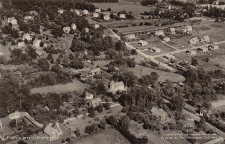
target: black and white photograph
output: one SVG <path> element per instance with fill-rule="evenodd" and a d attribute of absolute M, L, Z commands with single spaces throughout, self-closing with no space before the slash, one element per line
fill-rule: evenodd
<path fill-rule="evenodd" d="M 225 0 L 0 0 L 0 144 L 225 144 Z"/>

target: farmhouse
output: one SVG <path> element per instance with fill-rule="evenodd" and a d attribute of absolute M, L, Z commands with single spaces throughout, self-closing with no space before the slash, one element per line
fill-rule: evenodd
<path fill-rule="evenodd" d="M 126 14 L 120 14 L 119 17 L 121 19 L 126 19 Z"/>
<path fill-rule="evenodd" d="M 82 14 L 86 16 L 87 15 L 89 14 L 89 11 L 85 9 L 82 11 Z"/>
<path fill-rule="evenodd" d="M 175 28 L 169 28 L 169 30 L 168 30 L 170 34 L 175 35 L 173 34 L 177 34 L 175 32 Z"/>
<path fill-rule="evenodd" d="M 170 38 L 169 37 L 165 37 L 164 39 L 163 37 L 163 41 L 168 42 L 170 41 Z"/>
<path fill-rule="evenodd" d="M 106 21 L 109 21 L 110 19 L 110 15 L 107 14 L 106 16 L 105 14 L 103 19 Z"/>
<path fill-rule="evenodd" d="M 154 106 L 151 110 L 152 114 L 158 117 L 159 119 L 160 117 L 160 122 L 162 122 L 163 123 L 168 121 L 169 119 L 168 120 L 168 115 L 163 109 L 159 109 L 155 107 Z"/>
<path fill-rule="evenodd" d="M 38 50 L 40 48 L 41 40 L 37 39 L 36 38 L 33 42 L 33 46 L 35 46 Z"/>
<path fill-rule="evenodd" d="M 93 13 L 93 18 L 99 18 L 99 13 L 95 13 L 97 12 Z"/>
<path fill-rule="evenodd" d="M 203 37 L 204 41 L 207 43 L 211 42 L 210 41 L 210 39 L 208 35 L 207 35 Z"/>
<path fill-rule="evenodd" d="M 64 33 L 69 34 L 70 30 L 70 27 L 64 27 L 63 29 Z"/>
<path fill-rule="evenodd" d="M 62 133 L 62 132 L 58 124 L 57 125 L 56 124 L 57 128 L 53 128 L 52 125 L 54 124 L 51 123 L 49 124 L 45 127 L 44 132 L 49 136 L 49 140 L 52 141 L 57 140 Z"/>
<path fill-rule="evenodd" d="M 77 27 L 76 24 L 72 23 L 71 25 L 71 29 L 74 30 L 76 30 Z"/>
<path fill-rule="evenodd" d="M 123 82 L 116 82 L 112 81 L 111 83 L 110 81 L 109 90 L 110 92 L 115 93 L 118 91 L 122 91 L 126 90 Z"/>
<path fill-rule="evenodd" d="M 90 92 L 86 91 L 85 94 L 85 98 L 86 100 L 90 100 L 94 98 L 94 95 Z"/>
<path fill-rule="evenodd" d="M 140 44 L 142 46 L 146 46 L 148 43 L 145 41 L 141 40 L 137 43 Z"/>
<path fill-rule="evenodd" d="M 101 98 L 98 97 L 98 98 L 93 99 L 88 102 L 88 105 L 91 106 L 95 107 L 99 105 L 101 102 Z"/>
<path fill-rule="evenodd" d="M 136 38 L 135 34 L 128 34 L 130 35 L 126 35 L 125 38 L 130 39 L 135 39 Z"/>
<path fill-rule="evenodd" d="M 164 36 L 165 35 L 163 30 L 157 30 L 155 33 L 156 36 Z"/>
<path fill-rule="evenodd" d="M 187 32 L 192 32 L 193 30 L 192 26 L 186 26 L 185 28 Z"/>
<path fill-rule="evenodd" d="M 152 50 L 154 52 L 161 52 L 161 49 L 157 48 L 158 47 L 153 47 Z"/>

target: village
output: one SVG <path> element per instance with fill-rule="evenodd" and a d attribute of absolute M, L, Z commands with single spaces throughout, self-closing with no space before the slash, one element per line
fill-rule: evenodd
<path fill-rule="evenodd" d="M 225 15 L 225 1 L 221 0 L 204 1 L 156 0 L 111 0 L 107 2 L 100 0 L 92 1 L 60 0 L 56 1 L 32 0 L 1 0 L 0 5 L 0 143 L 8 144 L 49 143 L 54 144 L 65 143 L 73 143 L 78 144 L 82 143 L 161 144 L 223 144 L 225 139 L 225 81 L 225 67 L 224 63 L 225 53 L 224 25 Z"/>

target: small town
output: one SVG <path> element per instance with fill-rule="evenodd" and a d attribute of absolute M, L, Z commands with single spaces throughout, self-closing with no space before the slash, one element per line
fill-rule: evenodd
<path fill-rule="evenodd" d="M 225 0 L 0 0 L 0 144 L 225 144 Z"/>

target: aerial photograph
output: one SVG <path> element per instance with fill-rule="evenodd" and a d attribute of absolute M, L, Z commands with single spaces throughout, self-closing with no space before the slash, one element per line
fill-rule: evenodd
<path fill-rule="evenodd" d="M 0 0 L 0 144 L 225 144 L 225 0 Z"/>

